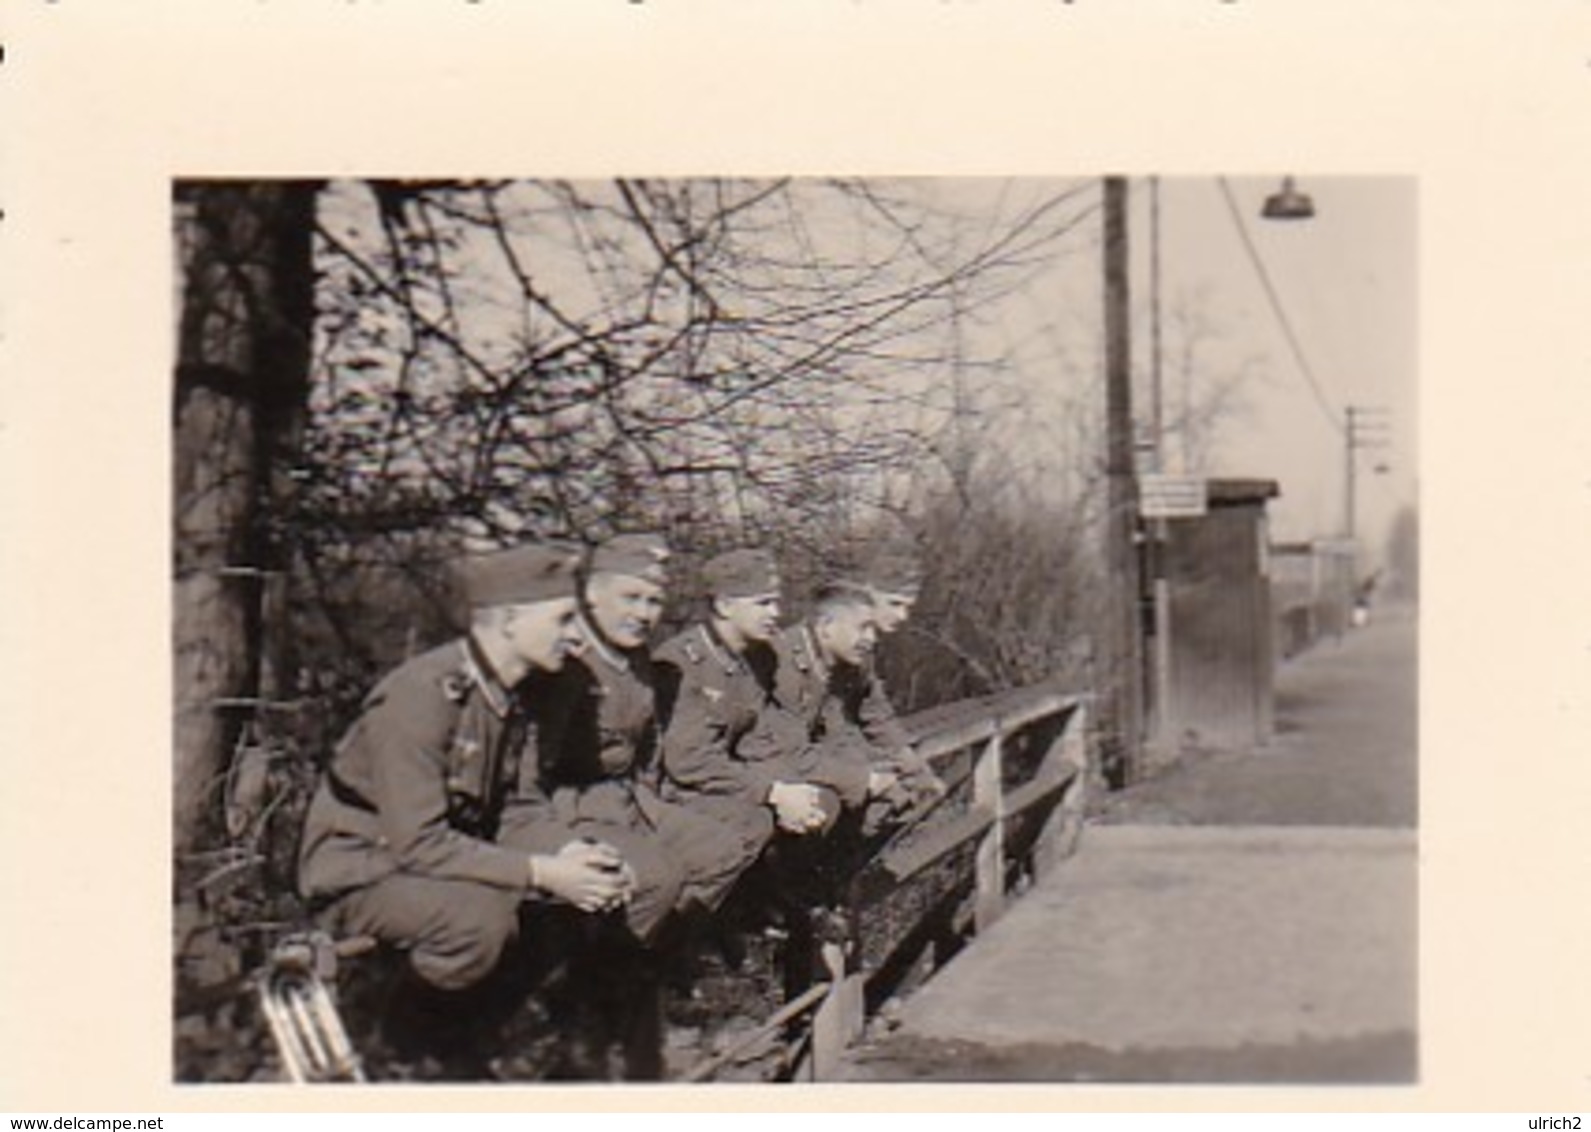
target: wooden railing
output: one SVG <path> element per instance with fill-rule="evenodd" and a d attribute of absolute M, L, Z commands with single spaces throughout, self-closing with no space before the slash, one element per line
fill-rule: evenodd
<path fill-rule="evenodd" d="M 735 1058 L 738 1047 L 756 1043 L 811 1016 L 793 1061 L 795 1079 L 831 1080 L 847 1048 L 861 1036 L 867 1018 L 887 1000 L 920 981 L 1001 916 L 1013 896 L 1053 870 L 1074 849 L 1081 832 L 1089 778 L 1088 697 L 1040 685 L 977 701 L 967 701 L 904 720 L 915 749 L 932 762 L 950 788 L 942 802 L 891 839 L 852 879 L 843 910 L 844 930 L 812 941 L 810 956 L 791 957 L 816 969 L 816 978 L 739 1044 L 696 1066 L 687 1079 L 706 1080 Z"/>
<path fill-rule="evenodd" d="M 785 957 L 789 969 L 806 971 L 808 978 L 790 980 L 789 998 L 759 1026 L 688 1072 L 685 1080 L 705 1081 L 769 1038 L 796 1034 L 787 1064 L 794 1079 L 831 1080 L 848 1047 L 862 1034 L 867 1018 L 890 998 L 915 985 L 1001 916 L 1013 896 L 1053 870 L 1072 852 L 1081 833 L 1089 779 L 1088 698 L 1043 684 L 979 700 L 960 702 L 903 720 L 914 748 L 932 763 L 949 788 L 942 800 L 895 835 L 860 868 L 847 887 L 840 928 L 806 938 Z M 362 937 L 308 949 L 294 936 L 257 977 L 265 1011 L 293 1080 L 358 1080 L 364 1077 L 333 1004 L 317 999 L 335 970 L 334 958 L 368 951 L 374 942 Z M 302 1042 L 282 1028 L 284 1019 L 306 1035 Z"/>

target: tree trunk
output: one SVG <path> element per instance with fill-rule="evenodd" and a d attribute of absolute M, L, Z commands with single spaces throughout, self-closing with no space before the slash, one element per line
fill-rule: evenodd
<path fill-rule="evenodd" d="M 314 294 L 311 244 L 316 185 L 306 182 L 245 182 L 181 183 L 176 187 L 174 217 L 180 296 L 174 402 L 174 826 L 176 850 L 182 854 L 205 838 L 220 813 L 220 787 L 234 745 L 260 693 L 262 582 L 278 564 L 266 533 L 272 472 L 296 436 L 306 398 Z"/>

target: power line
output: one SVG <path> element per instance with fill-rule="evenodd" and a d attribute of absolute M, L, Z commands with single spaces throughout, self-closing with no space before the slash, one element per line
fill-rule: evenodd
<path fill-rule="evenodd" d="M 1251 262 L 1254 267 L 1298 365 L 1327 420 L 1337 432 L 1343 433 L 1344 427 L 1331 403 L 1324 393 L 1305 355 L 1278 293 L 1250 235 L 1227 179 L 1221 176 L 1218 180 L 1232 218 Z"/>

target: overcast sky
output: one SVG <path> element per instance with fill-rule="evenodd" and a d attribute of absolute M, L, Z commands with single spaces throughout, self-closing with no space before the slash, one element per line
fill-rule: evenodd
<path fill-rule="evenodd" d="M 1368 544 L 1380 543 L 1399 504 L 1414 501 L 1417 469 L 1417 350 L 1416 235 L 1417 183 L 1410 177 L 1298 177 L 1298 186 L 1312 196 L 1317 214 L 1310 220 L 1283 222 L 1260 219 L 1261 204 L 1278 186 L 1278 178 L 1234 178 L 1229 182 L 1252 242 L 1273 283 L 1319 391 L 1314 392 L 1291 351 L 1216 178 L 1166 178 L 1161 183 L 1161 270 L 1166 300 L 1181 290 L 1205 288 L 1232 343 L 1264 355 L 1267 379 L 1246 389 L 1250 413 L 1225 435 L 1213 470 L 1222 474 L 1263 476 L 1280 480 L 1283 495 L 1271 508 L 1276 538 L 1303 538 L 1334 532 L 1342 521 L 1344 466 L 1343 410 L 1348 405 L 1383 408 L 1390 448 L 1359 454 L 1358 530 Z M 1135 181 L 1135 258 L 1147 262 L 1147 192 Z"/>
<path fill-rule="evenodd" d="M 1335 536 L 1344 522 L 1345 407 L 1379 409 L 1389 447 L 1359 453 L 1358 535 L 1373 547 L 1381 543 L 1399 506 L 1414 499 L 1416 476 L 1416 183 L 1411 177 L 1298 177 L 1298 186 L 1315 201 L 1315 218 L 1284 223 L 1260 218 L 1262 202 L 1281 182 L 1276 176 L 1228 179 L 1211 176 L 1161 178 L 1160 243 L 1166 354 L 1163 385 L 1169 420 L 1185 392 L 1176 354 L 1178 307 L 1190 307 L 1207 329 L 1197 353 L 1190 396 L 1198 403 L 1222 377 L 1241 372 L 1238 411 L 1226 414 L 1205 464 L 1188 470 L 1214 475 L 1275 479 L 1282 493 L 1271 507 L 1273 538 L 1290 541 Z M 990 380 L 1019 382 L 1028 404 L 1013 420 L 1027 463 L 1055 477 L 1081 450 L 1066 443 L 1081 412 L 1097 427 L 1103 413 L 1099 177 L 1060 179 L 945 179 L 890 184 L 885 190 L 919 195 L 965 218 L 969 245 L 986 240 L 1039 201 L 1067 199 L 1058 216 L 1077 222 L 1045 251 L 1034 276 L 970 318 L 965 329 L 974 355 L 1004 360 Z M 1148 422 L 1150 216 L 1148 178 L 1130 179 L 1129 237 L 1133 260 L 1135 416 Z M 517 325 L 523 312 L 516 287 L 491 272 L 495 252 L 481 259 L 469 283 L 482 331 Z M 825 213 L 837 200 L 817 193 L 802 221 L 806 235 L 842 259 L 863 253 L 844 212 Z M 542 279 L 558 281 L 566 303 L 590 289 L 586 266 L 560 264 L 558 249 L 545 234 L 526 244 Z M 1258 257 L 1297 339 L 1299 361 L 1260 278 Z M 332 205 L 332 220 L 350 224 L 355 215 Z M 364 213 L 370 210 L 363 192 L 353 194 Z M 902 370 L 901 382 L 928 379 Z M 1173 438 L 1167 454 L 1181 455 Z"/>
<path fill-rule="evenodd" d="M 1416 180 L 1406 177 L 1297 177 L 1298 188 L 1312 196 L 1317 214 L 1312 219 L 1282 222 L 1260 218 L 1264 199 L 1282 184 L 1279 175 L 1226 178 L 1230 201 L 1219 176 L 1161 177 L 1160 207 L 1164 398 L 1168 421 L 1174 419 L 1184 393 L 1177 355 L 1176 308 L 1190 308 L 1207 329 L 1195 356 L 1192 401 L 1209 396 L 1201 383 L 1239 372 L 1238 411 L 1225 413 L 1206 462 L 1189 470 L 1210 475 L 1275 479 L 1282 494 L 1271 505 L 1272 537 L 1285 541 L 1337 536 L 1344 522 L 1346 407 L 1377 409 L 1389 445 L 1358 454 L 1357 533 L 1372 549 L 1383 542 L 1396 510 L 1416 498 L 1417 444 Z M 1056 257 L 1052 269 L 1003 306 L 984 327 L 986 350 L 1007 351 L 1034 404 L 1029 444 L 1045 445 L 1042 437 L 1080 404 L 1102 415 L 1102 267 L 1097 189 L 1095 212 Z M 1144 428 L 1151 417 L 1148 375 L 1150 371 L 1150 178 L 1135 175 L 1129 182 L 1129 238 L 1132 260 L 1134 414 Z M 1169 439 L 1167 471 L 1179 471 L 1180 443 Z M 1283 316 L 1268 296 L 1255 259 L 1269 278 Z M 1294 330 L 1296 353 L 1282 328 L 1282 315 Z M 1080 384 L 1094 386 L 1081 402 L 1074 395 Z M 1075 391 L 1069 404 L 1057 393 L 1063 386 Z M 1051 191 L 1065 182 L 1035 183 Z"/>

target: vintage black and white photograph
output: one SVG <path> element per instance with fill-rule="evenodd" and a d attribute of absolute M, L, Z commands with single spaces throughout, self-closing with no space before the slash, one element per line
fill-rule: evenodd
<path fill-rule="evenodd" d="M 187 1084 L 296 1082 L 1047 1083 L 1402 1085 L 1419 1084 L 1417 631 L 1420 538 L 1416 177 L 1251 169 L 1236 175 L 260 178 L 185 176 L 169 183 L 175 353 L 172 399 L 172 1081 Z"/>

